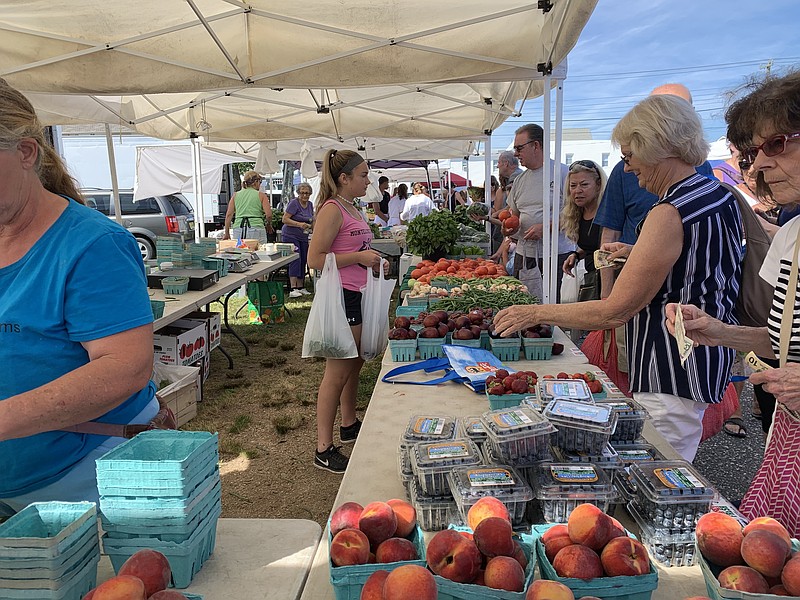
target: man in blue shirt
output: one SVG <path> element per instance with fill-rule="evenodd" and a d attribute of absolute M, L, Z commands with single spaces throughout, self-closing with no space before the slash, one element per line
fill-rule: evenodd
<path fill-rule="evenodd" d="M 608 178 L 603 198 L 593 223 L 603 226 L 601 241 L 607 243 L 619 241 L 629 244 L 634 244 L 638 238 L 637 229 L 658 199 L 655 195 L 640 187 L 636 174 L 624 172 L 624 161 L 619 161 Z M 681 84 L 665 84 L 654 89 L 650 95 L 666 94 L 678 96 L 691 104 L 693 100 L 688 89 Z M 601 297 L 606 298 L 610 293 L 613 286 L 615 274 L 612 269 L 601 269 Z M 697 172 L 710 178 L 715 179 L 711 165 L 707 162 L 696 168 Z"/>

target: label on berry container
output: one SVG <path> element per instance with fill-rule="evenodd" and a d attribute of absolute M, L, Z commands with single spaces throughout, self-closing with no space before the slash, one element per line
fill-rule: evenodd
<path fill-rule="evenodd" d="M 444 431 L 445 423 L 445 418 L 429 418 L 425 417 L 417 420 L 412 429 L 413 433 L 418 434 L 440 435 Z"/>
<path fill-rule="evenodd" d="M 470 455 L 470 451 L 466 443 L 462 442 L 455 442 L 451 443 L 446 443 L 429 445 L 424 448 L 428 459 L 435 459 L 452 458 L 468 456 Z"/>
<path fill-rule="evenodd" d="M 505 469 L 499 468 L 479 468 L 475 469 L 470 469 L 467 473 L 467 478 L 471 487 L 513 486 L 516 483 L 511 472 Z"/>
<path fill-rule="evenodd" d="M 492 418 L 499 428 L 513 428 L 522 425 L 531 425 L 534 421 L 521 410 L 517 409 L 512 409 L 507 411 L 492 413 Z"/>
<path fill-rule="evenodd" d="M 624 462 L 628 462 L 651 461 L 655 460 L 653 455 L 648 449 L 640 449 L 626 450 L 618 448 L 616 449 L 620 459 Z"/>
<path fill-rule="evenodd" d="M 550 471 L 551 477 L 556 481 L 560 483 L 590 483 L 598 481 L 598 477 L 597 472 L 593 465 L 575 466 L 561 466 L 551 466 Z"/>
<path fill-rule="evenodd" d="M 680 489 L 703 488 L 707 487 L 700 481 L 687 469 L 683 468 L 665 468 L 663 469 L 655 469 L 654 474 L 667 488 Z"/>

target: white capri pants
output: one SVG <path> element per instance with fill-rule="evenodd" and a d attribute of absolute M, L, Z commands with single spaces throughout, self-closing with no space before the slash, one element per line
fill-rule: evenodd
<path fill-rule="evenodd" d="M 643 393 L 634 393 L 634 399 L 648 411 L 653 420 L 653 425 L 661 434 L 686 461 L 690 462 L 694 460 L 703 432 L 703 417 L 707 404 L 669 394 L 657 393 Z"/>

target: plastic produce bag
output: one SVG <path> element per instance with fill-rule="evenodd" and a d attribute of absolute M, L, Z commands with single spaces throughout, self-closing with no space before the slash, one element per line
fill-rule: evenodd
<path fill-rule="evenodd" d="M 577 260 L 576 264 L 573 268 L 574 277 L 565 274 L 562 280 L 560 291 L 560 303 L 564 304 L 577 302 L 579 290 L 583 282 L 586 272 L 584 264 L 584 260 Z"/>
<path fill-rule="evenodd" d="M 389 319 L 388 314 L 389 307 L 396 280 L 387 280 L 384 275 L 384 264 L 388 261 L 381 259 L 380 274 L 376 277 L 368 274 L 366 286 L 362 290 L 361 308 L 362 314 L 361 355 L 366 361 L 383 354 L 388 344 Z"/>
<path fill-rule="evenodd" d="M 308 318 L 304 334 L 302 353 L 303 358 L 316 357 L 340 359 L 354 358 L 358 356 L 357 347 L 346 318 L 342 285 L 334 253 L 328 253 L 321 277 L 317 283 L 316 292 Z"/>

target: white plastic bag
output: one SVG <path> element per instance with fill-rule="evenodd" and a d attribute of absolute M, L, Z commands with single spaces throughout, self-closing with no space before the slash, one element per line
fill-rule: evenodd
<path fill-rule="evenodd" d="M 585 261 L 581 259 L 576 261 L 576 264 L 573 268 L 574 277 L 565 274 L 562 280 L 560 291 L 560 303 L 562 304 L 578 302 L 578 294 L 580 287 L 583 283 L 586 271 L 585 266 Z"/>
<path fill-rule="evenodd" d="M 542 274 L 538 266 L 538 252 L 533 268 L 527 268 L 528 262 L 524 252 L 524 247 L 522 243 L 518 243 L 517 251 L 522 255 L 522 265 L 518 277 L 521 283 L 526 286 L 529 295 L 537 299 L 541 303 L 543 296 L 543 285 Z"/>
<path fill-rule="evenodd" d="M 397 280 L 387 280 L 384 275 L 384 264 L 387 260 L 381 259 L 380 274 L 376 277 L 368 274 L 366 286 L 362 290 L 361 308 L 362 312 L 361 357 L 367 360 L 381 356 L 385 350 L 388 344 L 389 321 L 388 312 L 392 294 Z"/>
<path fill-rule="evenodd" d="M 336 262 L 335 254 L 331 252 L 327 254 L 322 274 L 316 286 L 315 295 L 307 322 L 304 334 L 302 353 L 303 358 L 316 357 L 340 359 L 354 358 L 358 356 L 357 346 L 346 318 L 342 285 Z"/>

